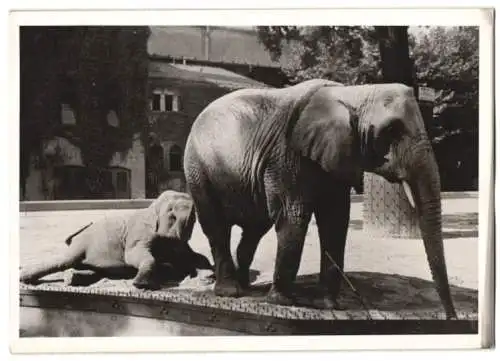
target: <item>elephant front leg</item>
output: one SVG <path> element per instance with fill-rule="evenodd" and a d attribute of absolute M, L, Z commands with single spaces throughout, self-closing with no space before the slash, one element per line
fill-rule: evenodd
<path fill-rule="evenodd" d="M 133 286 L 140 289 L 158 289 L 160 286 L 155 276 L 156 264 L 155 260 L 150 251 L 150 250 L 145 247 L 136 247 L 125 252 L 125 262 L 129 265 L 137 269 L 137 273 L 132 282 Z"/>
<path fill-rule="evenodd" d="M 309 222 L 311 218 L 311 214 L 304 211 L 302 205 L 298 205 L 287 212 L 282 213 L 276 223 L 276 230 L 278 241 L 278 245 L 273 283 L 268 295 L 268 302 L 283 305 L 292 305 L 296 303 L 293 294 L 293 284 L 296 278 L 299 267 L 307 230 Z"/>
<path fill-rule="evenodd" d="M 341 285 L 344 265 L 345 248 L 350 214 L 350 202 L 349 187 L 338 188 L 336 193 L 322 198 L 316 208 L 315 213 L 316 220 L 320 241 L 321 258 L 320 265 L 320 286 L 325 292 L 325 308 L 332 308 L 341 309 L 342 307 L 337 300 Z"/>

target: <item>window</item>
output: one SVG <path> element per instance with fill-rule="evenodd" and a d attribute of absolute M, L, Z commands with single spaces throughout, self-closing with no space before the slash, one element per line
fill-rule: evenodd
<path fill-rule="evenodd" d="M 121 167 L 115 167 L 92 169 L 82 166 L 60 166 L 55 168 L 54 175 L 58 180 L 55 192 L 55 199 L 127 199 L 131 197 L 131 170 Z"/>
<path fill-rule="evenodd" d="M 165 110 L 168 111 L 172 111 L 173 109 L 173 104 L 174 96 L 171 94 L 165 94 Z"/>
<path fill-rule="evenodd" d="M 180 100 L 179 96 L 170 91 L 164 90 L 154 90 L 153 93 L 151 103 L 151 109 L 154 111 L 160 111 L 164 112 L 169 111 L 175 111 L 175 112 L 180 110 Z"/>
<path fill-rule="evenodd" d="M 67 104 L 61 104 L 61 120 L 62 124 L 73 125 L 77 124 L 76 123 L 76 119 L 73 111 L 71 107 Z"/>
<path fill-rule="evenodd" d="M 115 111 L 113 110 L 112 110 L 108 112 L 107 117 L 107 121 L 109 125 L 115 127 L 119 127 L 119 119 Z"/>
<path fill-rule="evenodd" d="M 179 146 L 175 145 L 173 145 L 170 150 L 169 158 L 170 170 L 173 171 L 182 171 L 182 150 Z"/>
<path fill-rule="evenodd" d="M 161 94 L 159 94 L 155 93 L 154 95 L 153 93 L 152 106 L 152 110 L 156 111 L 160 111 L 161 109 Z"/>
<path fill-rule="evenodd" d="M 82 166 L 57 166 L 54 171 L 54 176 L 58 181 L 54 199 L 84 199 L 87 197 L 85 180 L 86 178 L 86 168 Z"/>
<path fill-rule="evenodd" d="M 128 190 L 128 173 L 125 171 L 118 171 L 116 175 L 116 190 L 119 192 L 127 192 Z"/>

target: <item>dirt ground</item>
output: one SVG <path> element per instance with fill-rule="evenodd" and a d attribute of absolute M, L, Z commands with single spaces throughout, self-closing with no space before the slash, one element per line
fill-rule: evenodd
<path fill-rule="evenodd" d="M 362 203 L 353 203 L 346 251 L 345 270 L 364 297 L 381 308 L 399 308 L 418 307 L 439 308 L 439 301 L 433 287 L 432 280 L 422 242 L 418 239 L 386 238 L 376 238 L 362 231 L 361 211 Z M 465 312 L 477 312 L 478 266 L 477 199 L 443 199 L 443 227 L 445 252 L 450 283 L 457 308 Z M 84 211 L 20 212 L 20 265 L 26 264 L 40 260 L 62 251 L 66 248 L 64 241 L 67 235 L 91 221 L 117 213 L 132 213 L 134 210 L 90 210 Z M 273 229 L 262 238 L 252 265 L 253 285 L 268 284 L 272 279 L 276 249 L 276 238 Z M 299 279 L 315 278 L 319 270 L 319 244 L 317 230 L 313 220 L 309 228 L 299 270 Z M 190 244 L 194 250 L 212 260 L 208 242 L 197 223 Z M 234 255 L 240 236 L 240 229 L 234 226 L 232 234 L 232 247 Z M 178 287 L 190 287 L 196 284 L 195 280 L 187 280 Z M 346 294 L 350 291 L 344 289 L 342 294 Z"/>

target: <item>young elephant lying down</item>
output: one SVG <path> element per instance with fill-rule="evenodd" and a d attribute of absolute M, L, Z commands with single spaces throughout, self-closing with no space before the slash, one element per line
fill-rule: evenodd
<path fill-rule="evenodd" d="M 169 190 L 161 194 L 149 207 L 135 211 L 132 215 L 107 217 L 85 226 L 67 238 L 66 243 L 69 247 L 65 253 L 43 263 L 26 267 L 21 270 L 20 281 L 27 283 L 32 283 L 49 274 L 72 268 L 76 270 L 85 270 L 96 276 L 115 278 L 129 278 L 136 274 L 132 284 L 137 288 L 154 289 L 159 287 L 158 278 L 161 269 L 168 265 L 174 273 L 195 276 L 198 269 L 213 269 L 210 263 L 204 256 L 193 251 L 188 244 L 196 218 L 192 200 L 187 194 Z"/>

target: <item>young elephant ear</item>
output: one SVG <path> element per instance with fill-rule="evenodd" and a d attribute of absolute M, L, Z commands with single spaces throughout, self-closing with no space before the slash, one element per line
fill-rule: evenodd
<path fill-rule="evenodd" d="M 309 158 L 320 165 L 325 171 L 330 172 L 337 170 L 351 169 L 354 161 L 354 157 L 356 136 L 356 129 L 352 129 L 355 122 L 354 115 L 348 105 L 333 96 L 330 88 L 324 88 L 317 91 L 310 99 L 308 103 L 298 115 L 297 119 L 291 130 L 290 139 L 290 145 L 304 156 Z"/>

